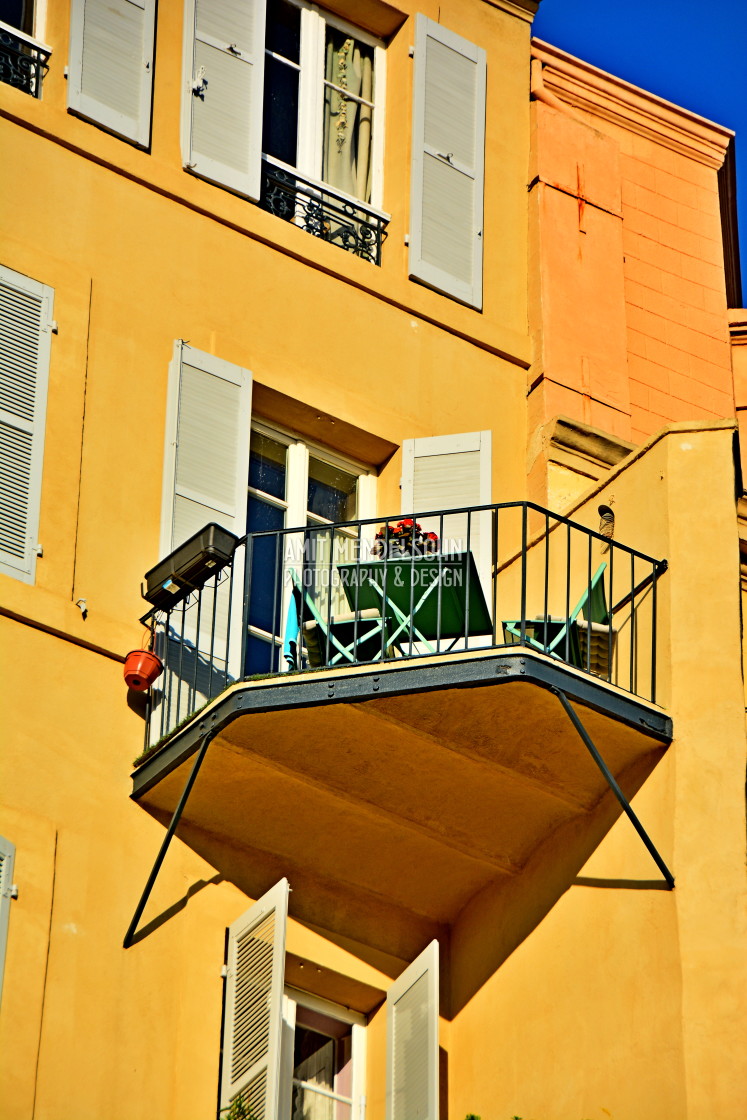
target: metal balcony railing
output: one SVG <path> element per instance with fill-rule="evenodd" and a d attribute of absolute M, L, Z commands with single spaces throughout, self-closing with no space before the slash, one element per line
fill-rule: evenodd
<path fill-rule="evenodd" d="M 286 671 L 331 668 L 521 645 L 643 698 L 656 700 L 657 636 L 657 583 L 668 565 L 530 502 L 511 503 L 253 533 L 241 539 L 228 560 L 210 558 L 200 577 L 189 583 L 169 580 L 149 596 L 156 605 L 142 618 L 166 667 L 152 690 L 146 746 L 161 739 L 234 681 Z M 173 554 L 183 561 L 184 546 Z"/>
<path fill-rule="evenodd" d="M 382 245 L 386 237 L 387 217 L 364 203 L 353 200 L 329 187 L 304 178 L 295 171 L 285 170 L 263 159 L 260 204 L 262 208 L 315 236 L 376 265 L 380 265 Z"/>
<path fill-rule="evenodd" d="M 8 84 L 25 92 L 36 98 L 41 98 L 42 80 L 47 71 L 51 49 L 22 32 L 0 21 L 0 82 Z"/>

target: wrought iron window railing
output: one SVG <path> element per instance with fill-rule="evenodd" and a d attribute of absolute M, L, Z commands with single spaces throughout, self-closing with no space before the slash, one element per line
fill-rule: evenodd
<path fill-rule="evenodd" d="M 262 186 L 260 204 L 263 209 L 295 225 L 309 233 L 374 264 L 380 265 L 382 245 L 386 237 L 387 218 L 367 205 L 339 194 L 332 188 L 316 184 L 293 171 L 283 169 L 263 159 L 262 168 Z"/>
<path fill-rule="evenodd" d="M 207 567 L 193 585 L 169 582 L 150 596 L 155 605 L 143 618 L 165 670 L 151 690 L 146 746 L 158 741 L 233 682 L 253 676 L 319 667 L 337 667 L 521 645 L 650 701 L 656 701 L 657 631 L 657 583 L 668 565 L 532 503 L 509 503 L 419 514 L 409 518 L 382 518 L 254 533 L 241 539 L 229 560 Z"/>
<path fill-rule="evenodd" d="M 48 61 L 52 49 L 36 41 L 22 32 L 0 21 L 0 82 L 8 84 L 25 92 L 36 98 L 41 98 L 42 80 L 48 69 Z"/>

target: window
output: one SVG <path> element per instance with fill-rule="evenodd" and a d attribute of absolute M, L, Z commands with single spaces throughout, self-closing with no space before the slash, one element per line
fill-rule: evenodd
<path fill-rule="evenodd" d="M 283 1002 L 283 1032 L 281 1051 L 280 1116 L 284 1120 L 363 1120 L 362 1099 L 365 1095 L 365 1017 L 310 994 L 286 987 Z"/>
<path fill-rule="evenodd" d="M 283 878 L 228 929 L 220 1095 L 220 1109 L 226 1109 L 240 1095 L 252 1115 L 270 1120 L 363 1120 L 362 1098 L 365 1092 L 365 1017 L 310 994 L 284 987 L 289 885 Z M 387 995 L 387 1120 L 438 1120 L 438 943 L 434 940 L 397 979 Z"/>
<path fill-rule="evenodd" d="M 258 532 L 303 526 L 318 527 L 374 515 L 370 483 L 374 480 L 363 467 L 341 459 L 325 449 L 256 422 L 251 429 L 247 532 Z M 278 552 L 284 545 L 277 537 L 260 538 L 253 544 L 251 594 L 249 608 L 246 673 L 251 674 L 280 669 L 282 624 L 288 589 L 286 578 L 275 578 L 290 563 L 300 568 L 306 565 L 311 587 L 320 608 L 324 611 L 326 588 L 320 578 L 318 587 L 314 586 L 314 573 L 320 573 L 329 559 L 330 536 L 324 532 L 305 540 L 292 541 L 289 536 L 283 556 Z M 355 540 L 356 534 L 337 531 L 334 535 L 335 560 L 341 559 L 345 539 Z"/>
<path fill-rule="evenodd" d="M 185 168 L 260 203 L 267 210 L 321 238 L 378 264 L 386 217 L 375 208 L 381 204 L 385 51 L 380 43 L 365 32 L 301 0 L 252 0 L 231 10 L 202 0 L 188 0 L 185 28 L 184 67 L 185 72 L 182 143 Z"/>
<path fill-rule="evenodd" d="M 251 372 L 177 341 L 170 370 L 165 455 L 161 548 L 163 557 L 211 521 L 242 537 L 246 533 L 325 524 L 375 515 L 375 477 L 362 465 L 340 458 L 330 450 L 251 418 Z M 282 668 L 281 639 L 289 589 L 285 571 L 275 558 L 276 538 L 259 538 L 251 560 L 253 573 L 246 664 L 237 661 L 241 643 L 231 640 L 227 665 L 221 662 L 229 620 L 232 634 L 240 634 L 243 607 L 242 596 L 218 592 L 216 637 L 209 632 L 213 612 L 209 604 L 202 613 L 199 634 L 189 612 L 181 623 L 171 618 L 173 642 L 186 640 L 188 656 L 180 654 L 184 678 L 198 681 L 196 701 L 208 692 L 202 653 L 210 649 L 213 672 L 226 669 L 232 678 Z M 326 562 L 324 535 L 319 535 L 311 567 Z M 235 586 L 243 586 L 243 550 L 238 551 L 234 569 Z"/>
<path fill-rule="evenodd" d="M 34 34 L 34 0 L 0 0 L 0 80 L 37 98 L 41 97 L 42 79 L 47 70 L 47 63 L 51 52 L 50 48 L 32 38 Z"/>
<path fill-rule="evenodd" d="M 156 0 L 71 0 L 70 59 L 68 78 L 68 109 L 146 149 L 150 144 L 151 110 L 154 58 Z"/>
<path fill-rule="evenodd" d="M 266 158 L 276 165 L 294 169 L 313 180 L 319 180 L 356 200 L 380 202 L 380 160 L 373 141 L 377 135 L 379 111 L 375 105 L 382 93 L 377 71 L 383 67 L 383 52 L 379 44 L 363 32 L 299 0 L 267 0 L 262 149 Z"/>
<path fill-rule="evenodd" d="M 39 551 L 38 531 L 52 320 L 53 293 L 51 288 L 0 265 L 0 495 L 0 571 L 29 583 L 34 583 L 36 558 Z"/>

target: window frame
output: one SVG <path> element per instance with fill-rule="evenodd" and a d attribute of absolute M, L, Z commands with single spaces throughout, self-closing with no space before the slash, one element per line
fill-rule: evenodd
<path fill-rule="evenodd" d="M 351 1026 L 351 1054 L 352 1068 L 350 1110 L 350 1120 L 365 1120 L 366 1054 L 366 1038 L 367 1020 L 366 1016 L 319 996 L 286 984 L 283 992 L 282 1023 L 282 1036 L 280 1060 L 280 1086 L 278 1120 L 292 1120 L 292 1106 L 294 1043 L 297 1005 Z"/>
<path fill-rule="evenodd" d="M 249 485 L 247 480 L 247 514 L 252 497 L 285 511 L 284 529 L 299 527 L 299 531 L 306 527 L 310 518 L 316 527 L 337 524 L 316 514 L 310 514 L 307 505 L 309 459 L 313 457 L 350 474 L 357 474 L 356 503 L 356 520 L 375 517 L 375 481 L 378 476 L 367 466 L 359 461 L 345 458 L 319 443 L 292 431 L 252 417 L 250 424 L 249 441 L 249 456 L 251 456 L 251 436 L 254 431 L 287 447 L 285 500 Z M 253 625 L 247 617 L 246 624 L 247 634 L 270 645 L 274 636 Z M 283 621 L 287 616 L 291 590 L 290 584 L 284 581 L 279 618 Z M 283 647 L 283 626 L 274 637 L 274 643 L 279 656 Z M 361 479 L 371 479 L 369 483 L 361 485 Z M 280 657 L 281 670 L 286 669 Z M 361 503 L 366 508 L 361 512 Z"/>
<path fill-rule="evenodd" d="M 262 151 L 261 159 L 285 171 L 301 175 L 312 185 L 323 188 L 343 200 L 362 204 L 388 218 L 380 208 L 383 196 L 383 184 L 386 72 L 386 47 L 382 41 L 364 30 L 321 7 L 306 0 L 284 0 L 301 11 L 299 61 L 297 163 L 293 166 Z M 371 201 L 367 202 L 328 184 L 322 179 L 323 97 L 316 96 L 327 84 L 324 73 L 325 35 L 328 25 L 374 49 L 374 95 L 372 103 L 371 158 Z M 266 94 L 263 86 L 263 107 Z M 270 53 L 265 47 L 265 57 Z"/>

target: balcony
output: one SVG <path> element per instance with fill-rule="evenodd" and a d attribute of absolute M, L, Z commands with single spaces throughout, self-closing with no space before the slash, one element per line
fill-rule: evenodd
<path fill-rule="evenodd" d="M 417 920 L 417 941 L 454 922 L 470 898 L 495 881 L 513 881 L 554 838 L 569 837 L 550 859 L 576 852 L 579 868 L 623 806 L 670 884 L 672 879 L 626 801 L 651 772 L 671 739 L 671 722 L 656 705 L 657 588 L 667 564 L 530 503 L 509 504 L 250 534 L 222 564 L 201 567 L 198 557 L 185 581 L 163 561 L 145 593 L 157 604 L 145 617 L 166 667 L 152 698 L 144 759 L 134 775 L 133 798 L 173 830 L 249 894 L 256 895 L 279 869 L 308 886 L 306 919 L 329 925 L 329 906 L 345 909 L 345 929 L 363 928 L 375 912 L 395 940 Z"/>
<path fill-rule="evenodd" d="M 369 206 L 325 185 L 303 177 L 294 170 L 282 168 L 263 159 L 260 205 L 263 209 L 321 239 L 374 264 L 380 265 L 382 245 L 386 237 L 387 216 Z"/>
<path fill-rule="evenodd" d="M 10 85 L 36 98 L 42 98 L 42 80 L 48 69 L 48 60 L 51 54 L 51 48 L 44 45 L 17 29 L 0 22 L 0 82 Z"/>
<path fill-rule="evenodd" d="M 148 742 L 158 741 L 236 681 L 273 673 L 406 663 L 489 650 L 515 653 L 517 645 L 547 656 L 550 665 L 563 666 L 641 698 L 656 702 L 657 586 L 666 564 L 531 503 L 507 504 L 253 533 L 219 554 L 205 553 L 206 529 L 194 539 L 195 569 L 185 580 L 172 572 L 184 564 L 186 544 L 150 572 L 146 596 L 154 605 L 141 621 L 149 626 L 166 671 L 153 694 Z"/>

